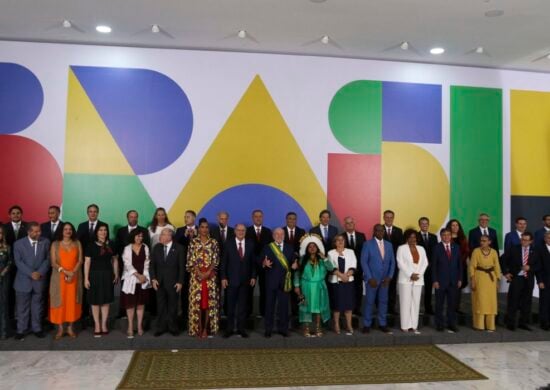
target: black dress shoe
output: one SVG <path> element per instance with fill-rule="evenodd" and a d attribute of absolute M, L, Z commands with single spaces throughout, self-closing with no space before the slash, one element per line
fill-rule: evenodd
<path fill-rule="evenodd" d="M 453 325 L 454 326 L 450 326 L 449 325 L 448 330 L 454 333 L 457 333 L 458 332 L 458 328 L 457 327 Z"/>
<path fill-rule="evenodd" d="M 283 331 L 279 332 L 280 335 L 286 338 L 287 337 L 289 337 L 289 333 L 286 331 Z"/>
<path fill-rule="evenodd" d="M 382 326 L 378 328 L 384 333 L 387 334 L 391 334 L 392 332 L 390 328 L 386 326 Z"/>
<path fill-rule="evenodd" d="M 34 335 L 38 338 L 45 338 L 46 336 L 44 332 L 42 331 L 37 331 L 39 332 L 34 332 Z"/>
<path fill-rule="evenodd" d="M 164 334 L 166 332 L 164 331 L 161 330 L 157 331 L 154 333 L 154 337 L 158 337 Z"/>
<path fill-rule="evenodd" d="M 233 334 L 233 332 L 231 331 L 227 331 L 223 334 L 223 338 L 228 338 L 232 336 Z"/>
<path fill-rule="evenodd" d="M 23 335 L 25 334 L 20 333 L 16 333 L 14 337 L 15 340 L 23 340 L 25 336 Z"/>
<path fill-rule="evenodd" d="M 363 327 L 362 332 L 363 334 L 367 334 L 370 333 L 370 327 L 365 327 L 367 326 Z"/>
<path fill-rule="evenodd" d="M 520 329 L 528 331 L 532 331 L 532 330 L 528 325 L 524 324 L 521 324 L 517 327 Z"/>
<path fill-rule="evenodd" d="M 436 329 L 438 332 L 442 332 L 444 331 L 444 327 L 442 326 L 437 326 Z"/>
<path fill-rule="evenodd" d="M 266 338 L 271 338 L 272 334 L 272 332 L 270 331 L 265 331 L 264 336 Z"/>
<path fill-rule="evenodd" d="M 242 338 L 249 338 L 249 334 L 246 331 L 242 330 L 244 331 L 240 331 L 239 333 Z"/>

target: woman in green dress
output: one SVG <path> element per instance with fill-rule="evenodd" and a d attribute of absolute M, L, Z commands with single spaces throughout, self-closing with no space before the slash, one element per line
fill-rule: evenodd
<path fill-rule="evenodd" d="M 325 258 L 324 249 L 321 239 L 315 235 L 305 235 L 301 241 L 300 250 L 301 258 L 299 268 L 294 275 L 294 282 L 295 292 L 299 298 L 299 319 L 300 323 L 304 323 L 304 334 L 307 338 L 312 336 L 310 327 L 315 317 L 315 336 L 320 337 L 323 335 L 321 325 L 321 319 L 324 323 L 329 320 L 331 315 L 329 303 L 328 290 L 325 281 L 327 273 L 333 271 L 333 264 Z"/>

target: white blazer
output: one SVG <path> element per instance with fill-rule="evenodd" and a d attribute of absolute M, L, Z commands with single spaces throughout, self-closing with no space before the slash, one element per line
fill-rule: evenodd
<path fill-rule="evenodd" d="M 343 251 L 345 262 L 345 272 L 351 269 L 357 270 L 357 259 L 353 250 L 347 248 Z M 332 264 L 336 271 L 339 268 L 338 263 L 338 259 L 339 255 L 336 249 L 333 249 L 328 252 L 328 258 Z M 338 276 L 334 275 L 330 275 L 328 279 L 329 283 L 336 283 L 342 280 Z M 349 277 L 350 282 L 354 280 L 353 276 Z"/>
<path fill-rule="evenodd" d="M 428 266 L 428 262 L 425 250 L 422 246 L 416 245 L 419 256 L 419 262 L 415 264 L 408 244 L 404 244 L 398 247 L 398 248 L 396 257 L 399 269 L 398 283 L 405 284 L 424 285 L 424 278 L 423 276 Z M 413 273 L 419 274 L 419 279 L 413 282 L 410 278 Z"/>
<path fill-rule="evenodd" d="M 132 262 L 132 244 L 128 244 L 124 249 L 122 256 L 124 266 L 121 280 L 123 281 L 122 287 L 122 291 L 126 294 L 134 294 L 136 285 L 138 285 L 138 280 L 134 273 L 138 271 L 133 267 Z M 147 279 L 145 283 L 141 284 L 141 289 L 146 289 L 151 287 L 150 280 L 149 269 L 150 259 L 150 255 L 149 248 L 144 244 L 145 255 L 144 270 L 143 274 Z"/>

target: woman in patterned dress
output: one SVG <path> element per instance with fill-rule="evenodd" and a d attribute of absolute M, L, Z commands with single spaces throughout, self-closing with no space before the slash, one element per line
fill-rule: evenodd
<path fill-rule="evenodd" d="M 219 327 L 219 291 L 217 279 L 217 270 L 220 259 L 220 253 L 217 241 L 209 237 L 209 227 L 207 219 L 201 218 L 199 221 L 199 233 L 197 237 L 191 240 L 188 250 L 187 261 L 187 270 L 190 274 L 189 293 L 189 335 L 204 338 L 215 335 L 218 331 Z"/>

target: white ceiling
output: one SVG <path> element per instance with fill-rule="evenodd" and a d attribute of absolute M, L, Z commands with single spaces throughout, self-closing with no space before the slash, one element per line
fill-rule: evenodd
<path fill-rule="evenodd" d="M 550 72 L 550 60 L 544 57 L 550 53 L 550 0 L 197 0 L 0 0 L 0 40 L 14 40 L 95 44 L 283 53 L 441 63 Z M 96 24 L 108 24 L 114 31 L 106 36 L 95 31 Z M 429 49 L 435 46 L 445 47 L 446 53 L 437 57 L 429 54 Z M 502 16 L 489 18 L 484 13 L 494 9 L 505 11 Z M 403 41 L 408 41 L 415 50 L 402 51 L 398 46 Z M 71 20 L 74 28 L 66 29 L 61 26 L 63 19 Z M 164 33 L 153 34 L 150 27 L 157 23 Z M 242 29 L 249 33 L 249 37 L 241 40 L 236 33 Z M 329 44 L 322 44 L 319 39 L 326 34 L 332 38 Z M 488 55 L 473 53 L 477 46 L 483 46 Z"/>

